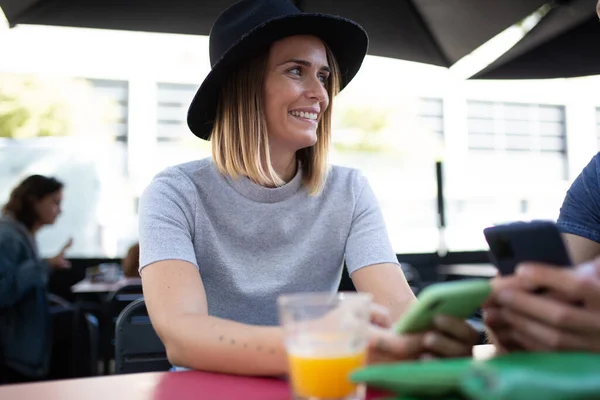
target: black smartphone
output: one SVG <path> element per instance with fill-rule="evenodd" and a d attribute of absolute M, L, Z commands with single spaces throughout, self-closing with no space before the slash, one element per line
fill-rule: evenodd
<path fill-rule="evenodd" d="M 513 274 L 518 264 L 525 262 L 536 262 L 548 264 L 560 267 L 568 267 L 572 265 L 568 252 L 561 235 L 555 223 L 551 221 L 533 221 L 529 222 L 516 222 L 494 226 L 484 229 L 484 236 L 490 248 L 490 258 L 499 271 L 501 275 L 509 275 Z"/>

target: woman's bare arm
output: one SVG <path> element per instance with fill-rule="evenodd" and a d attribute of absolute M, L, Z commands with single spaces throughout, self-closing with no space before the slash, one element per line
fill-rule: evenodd
<path fill-rule="evenodd" d="M 287 361 L 283 341 L 283 333 L 281 328 L 248 325 L 209 316 L 205 291 L 200 275 L 195 266 L 187 262 L 175 260 L 168 260 L 154 263 L 142 269 L 142 276 L 144 295 L 150 317 L 156 331 L 165 345 L 170 362 L 175 365 L 194 369 L 244 375 L 281 375 L 287 372 Z"/>
<path fill-rule="evenodd" d="M 351 277 L 357 291 L 372 293 L 374 302 L 386 307 L 390 312 L 393 321 L 398 320 L 408 309 L 412 303 L 417 300 L 407 281 L 400 266 L 396 264 L 388 263 L 369 265 L 354 272 Z"/>

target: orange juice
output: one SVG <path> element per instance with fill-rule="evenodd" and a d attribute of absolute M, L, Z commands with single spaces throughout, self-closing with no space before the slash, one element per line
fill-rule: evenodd
<path fill-rule="evenodd" d="M 289 353 L 290 377 L 294 393 L 298 396 L 309 398 L 336 399 L 352 395 L 356 391 L 357 385 L 350 381 L 349 376 L 353 370 L 357 369 L 365 364 L 366 360 L 366 349 L 360 352 L 336 356 L 308 356 Z"/>

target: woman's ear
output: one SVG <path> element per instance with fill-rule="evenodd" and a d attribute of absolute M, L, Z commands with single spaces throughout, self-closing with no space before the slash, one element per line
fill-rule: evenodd
<path fill-rule="evenodd" d="M 25 203 L 31 207 L 35 207 L 38 201 L 34 196 L 30 195 L 25 198 Z"/>
<path fill-rule="evenodd" d="M 35 213 L 35 217 L 37 218 L 38 217 L 36 209 L 36 206 L 40 199 L 38 199 L 33 196 L 29 196 L 26 198 L 26 202 L 23 202 L 25 203 L 21 205 L 21 210 L 19 211 L 26 210 L 31 210 L 31 212 Z"/>

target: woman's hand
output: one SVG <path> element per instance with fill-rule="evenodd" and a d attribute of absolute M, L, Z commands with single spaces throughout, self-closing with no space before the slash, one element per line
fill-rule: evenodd
<path fill-rule="evenodd" d="M 65 253 L 72 245 L 74 239 L 70 238 L 58 254 L 54 257 L 49 259 L 48 262 L 52 268 L 57 269 L 67 269 L 71 267 L 71 263 L 65 258 Z"/>
<path fill-rule="evenodd" d="M 593 262 L 579 266 L 574 269 L 558 268 L 552 266 L 525 264 L 518 268 L 514 277 L 494 278 L 492 300 L 485 308 L 486 322 L 491 328 L 501 347 L 507 350 L 552 351 L 563 350 L 600 352 L 600 258 Z M 535 289 L 545 289 L 544 294 L 533 293 Z"/>
<path fill-rule="evenodd" d="M 369 363 L 375 363 L 392 362 L 400 360 L 411 360 L 423 358 L 452 357 L 459 357 L 472 356 L 472 347 L 478 343 L 478 333 L 465 321 L 446 316 L 436 317 L 434 330 L 417 334 L 406 334 L 398 335 L 391 328 L 392 324 L 386 309 L 376 305 L 372 310 L 371 318 L 372 324 L 369 341 Z"/>

